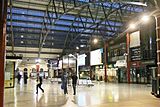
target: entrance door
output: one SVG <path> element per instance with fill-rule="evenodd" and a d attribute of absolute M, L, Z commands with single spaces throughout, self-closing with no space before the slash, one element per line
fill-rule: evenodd
<path fill-rule="evenodd" d="M 145 69 L 141 68 L 131 68 L 130 70 L 130 74 L 131 80 L 130 78 L 132 84 L 133 83 L 137 83 L 137 84 L 141 83 L 142 84 L 147 82 L 147 79 Z"/>
<path fill-rule="evenodd" d="M 136 78 L 137 73 L 136 72 L 136 68 L 131 68 L 130 71 L 130 79 L 131 83 L 136 83 L 137 79 Z"/>
<path fill-rule="evenodd" d="M 118 82 L 125 83 L 127 82 L 127 73 L 126 68 L 119 68 L 117 75 L 118 73 Z"/>

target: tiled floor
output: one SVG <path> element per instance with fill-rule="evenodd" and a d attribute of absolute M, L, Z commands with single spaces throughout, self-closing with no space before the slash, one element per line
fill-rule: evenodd
<path fill-rule="evenodd" d="M 68 88 L 68 95 L 64 95 L 62 90 L 61 90 L 60 86 L 61 85 L 56 82 L 51 83 L 49 80 L 44 80 L 44 84 L 42 86 L 45 90 L 45 91 L 44 95 L 40 90 L 38 96 L 36 93 L 36 80 L 29 80 L 27 85 L 16 85 L 15 88 L 5 89 L 5 101 L 4 103 L 5 107 L 160 107 L 160 99 L 156 98 L 150 94 L 151 90 L 151 87 L 147 87 L 147 85 L 130 84 L 120 84 L 112 83 L 114 84 L 108 83 L 95 83 L 95 85 L 91 87 L 85 86 L 78 86 L 77 89 L 77 95 L 75 96 L 71 94 L 73 94 L 71 85 Z"/>

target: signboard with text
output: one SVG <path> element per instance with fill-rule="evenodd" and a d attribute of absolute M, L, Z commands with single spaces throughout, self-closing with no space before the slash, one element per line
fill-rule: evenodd
<path fill-rule="evenodd" d="M 136 47 L 134 48 L 130 48 L 130 57 L 131 61 L 137 61 L 141 60 L 141 58 L 140 47 Z"/>

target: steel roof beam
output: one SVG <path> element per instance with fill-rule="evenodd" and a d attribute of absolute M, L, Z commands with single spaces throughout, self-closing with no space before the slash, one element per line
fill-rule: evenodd
<path fill-rule="evenodd" d="M 22 23 L 20 22 L 24 23 L 27 22 L 25 23 L 37 24 L 41 25 L 42 22 L 39 22 L 34 20 L 32 21 L 28 20 L 14 19 L 12 18 L 13 23 L 14 22 L 17 22 Z M 58 24 L 60 23 L 55 23 L 55 25 L 64 26 L 71 26 L 68 24 L 69 25 L 66 24 L 61 24 L 63 23 Z M 85 23 L 85 25 L 90 24 L 94 24 L 90 22 L 91 23 L 88 22 L 84 22 L 83 20 L 83 26 L 82 24 L 83 28 Z M 76 19 L 75 23 L 79 24 L 77 23 L 82 22 L 82 19 L 80 15 L 80 21 L 77 21 Z M 108 24 L 100 24 L 103 26 L 108 26 Z M 120 27 L 122 26 L 115 25 L 114 27 Z M 7 22 L 10 22 L 10 19 L 7 19 Z M 75 27 L 77 26 L 75 25 L 74 25 Z M 109 25 L 112 26 L 113 27 L 113 25 Z M 49 24 L 48 22 L 47 24 Z M 109 21 L 110 21 L 110 20 L 109 19 Z M 65 21 L 64 20 L 64 22 L 65 22 Z M 115 21 L 115 23 L 116 23 L 116 22 Z"/>
<path fill-rule="evenodd" d="M 84 5 L 78 12 L 74 19 L 68 32 L 66 36 L 66 37 L 63 48 L 62 53 L 62 55 L 65 51 L 66 46 L 67 44 L 67 40 L 69 37 L 70 32 L 73 27 L 73 25 L 75 21 L 77 18 L 77 16 L 78 18 L 80 14 L 83 9 L 87 6 L 89 5 Z"/>
<path fill-rule="evenodd" d="M 59 55 L 61 53 L 59 52 L 41 52 L 41 54 L 54 54 Z M 37 51 L 27 51 L 27 53 L 30 53 L 37 54 Z M 16 53 L 26 53 L 26 51 L 13 51 Z M 9 52 L 13 52 L 10 50 L 6 50 L 7 54 Z"/>
<path fill-rule="evenodd" d="M 17 32 L 22 33 L 26 33 L 24 32 L 30 33 L 39 34 L 40 30 L 40 29 L 35 28 L 23 27 L 14 27 L 13 30 L 15 33 L 19 33 Z M 82 31 L 78 32 L 80 36 L 82 34 L 87 35 L 91 35 L 91 31 L 90 33 L 88 32 L 83 32 L 85 31 L 84 29 L 82 33 Z M 69 31 L 59 30 L 51 30 L 51 32 L 53 31 L 58 32 L 62 32 L 66 33 Z M 114 31 L 106 30 L 108 32 L 112 32 Z M 75 35 L 75 32 L 71 31 L 70 32 L 70 33 L 74 33 Z M 8 33 L 9 32 L 11 31 L 7 29 Z M 48 34 L 52 34 L 53 33 L 48 33 Z M 36 31 L 33 30 L 38 30 Z M 21 30 L 22 29 L 24 30 Z"/>
<path fill-rule="evenodd" d="M 26 7 L 24 6 L 29 4 L 31 7 L 33 4 L 34 9 L 36 9 L 35 6 L 36 8 L 36 4 L 37 6 L 37 10 L 42 10 L 42 8 L 38 8 L 39 7 L 43 7 L 43 10 L 45 10 L 45 7 L 49 5 L 48 4 L 46 1 L 46 4 L 34 3 L 33 2 L 19 1 L 18 2 L 13 0 L 15 6 L 19 6 L 17 5 L 20 4 L 19 7 Z M 68 8 L 75 7 L 74 2 L 71 2 L 67 3 L 67 2 L 63 5 L 64 2 L 62 0 L 60 1 L 54 2 L 56 7 L 60 6 L 57 4 L 61 2 L 62 2 L 62 5 L 58 8 L 61 8 L 63 11 L 64 12 L 63 6 L 66 4 L 67 5 L 69 5 Z M 94 5 L 99 6 L 99 4 L 94 2 L 90 3 L 80 3 L 82 4 L 75 2 L 78 4 L 81 4 L 77 6 L 83 5 L 86 4 L 90 4 Z M 101 3 L 107 3 L 112 4 L 112 2 L 98 2 Z M 106 9 L 110 9 L 110 8 L 107 4 L 105 7 Z M 131 5 L 139 6 L 140 5 L 132 4 L 128 4 Z M 120 1 L 119 3 L 121 3 Z M 123 1 L 122 3 L 124 3 Z"/>
<path fill-rule="evenodd" d="M 26 14 L 14 13 L 13 11 L 13 14 L 21 16 L 25 16 L 24 15 L 28 17 L 30 16 L 33 17 L 39 18 L 43 18 L 43 16 L 37 16 L 33 14 L 33 15 Z M 81 17 L 88 18 L 92 18 L 90 17 L 85 15 L 81 15 Z M 66 19 L 62 18 L 64 19 L 58 19 L 60 20 L 73 21 L 70 19 Z M 52 19 L 56 19 L 58 18 L 50 17 Z M 66 14 L 68 15 L 75 16 L 72 14 Z M 116 21 L 111 19 L 109 20 L 112 21 Z M 91 22 L 85 22 L 88 23 L 93 23 Z M 60 13 L 60 15 L 62 14 L 64 13 Z M 118 22 L 119 22 L 121 21 L 117 21 Z M 8 13 L 10 13 L 9 11 Z M 93 16 L 92 15 L 92 17 L 93 17 Z M 99 20 L 100 20 L 100 19 L 99 18 Z"/>
<path fill-rule="evenodd" d="M 18 20 L 14 20 L 12 19 L 12 21 L 13 23 L 17 23 L 17 25 L 14 25 L 12 24 L 12 26 L 15 26 L 15 27 L 23 27 L 23 26 L 18 26 L 18 22 L 20 23 L 25 23 L 28 24 L 27 21 L 18 21 Z M 73 25 L 73 27 L 75 27 L 75 28 L 80 28 L 81 29 L 81 28 L 85 28 L 91 30 L 95 28 L 89 28 L 89 27 L 86 27 L 84 26 L 84 22 L 81 20 L 82 22 L 81 23 L 82 23 L 82 27 L 77 25 Z M 60 26 L 59 27 L 68 27 L 69 28 L 71 25 L 68 25 L 66 24 L 65 26 L 64 24 L 55 24 L 56 27 Z M 41 26 L 45 26 L 39 22 L 31 22 L 31 23 L 29 23 L 29 24 L 36 25 L 36 24 Z M 114 27 L 114 28 L 120 28 L 121 26 L 114 26 L 109 24 L 109 25 L 106 25 L 106 28 L 109 27 L 111 28 Z M 50 29 L 50 30 L 54 30 L 54 29 Z M 40 28 L 37 28 L 37 29 L 40 29 Z M 8 24 L 9 26 L 10 24 Z M 103 26 L 105 26 L 104 24 Z M 30 28 L 32 28 L 31 26 Z M 10 21 L 7 21 L 10 22 Z M 49 24 L 49 23 L 46 23 Z M 101 26 L 102 27 L 102 25 Z M 29 21 L 28 22 L 29 22 Z M 108 22 L 109 23 L 109 22 Z M 110 26 L 109 26 L 110 25 Z M 25 27 L 25 26 L 24 26 Z M 26 26 L 27 27 L 27 26 Z M 112 31 L 112 30 L 111 30 Z M 113 31 L 114 31 L 114 30 Z M 115 31 L 116 31 L 116 30 Z"/>
<path fill-rule="evenodd" d="M 85 14 L 81 15 L 85 17 Z M 63 13 L 62 11 L 61 13 Z M 74 15 L 73 13 L 72 15 Z M 96 15 L 95 17 L 97 17 Z M 86 11 L 87 11 L 87 10 L 86 9 Z M 106 9 L 106 11 L 107 11 L 107 10 Z M 75 13 L 76 13 L 76 12 L 75 11 Z"/>
<path fill-rule="evenodd" d="M 114 9 L 108 13 L 106 17 L 108 18 L 111 14 L 126 6 L 127 5 L 123 5 L 123 6 L 120 7 L 122 8 Z M 81 34 L 81 33 L 75 37 L 73 41 L 77 39 Z M 98 22 L 98 24 L 100 24 L 105 20 L 107 19 L 105 19 Z M 90 26 L 91 28 L 94 24 L 91 26 Z M 84 32 L 83 30 L 82 32 Z M 71 42 L 72 44 L 72 41 Z M 70 43 L 70 45 L 71 45 L 71 44 Z"/>

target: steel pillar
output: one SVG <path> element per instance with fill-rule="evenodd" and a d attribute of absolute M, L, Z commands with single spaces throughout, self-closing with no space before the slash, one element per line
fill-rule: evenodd
<path fill-rule="evenodd" d="M 4 107 L 4 103 L 3 105 L 4 101 L 4 77 L 5 61 L 5 53 L 6 37 L 6 23 L 7 7 L 7 0 L 1 0 L 0 3 L 0 107 Z"/>

